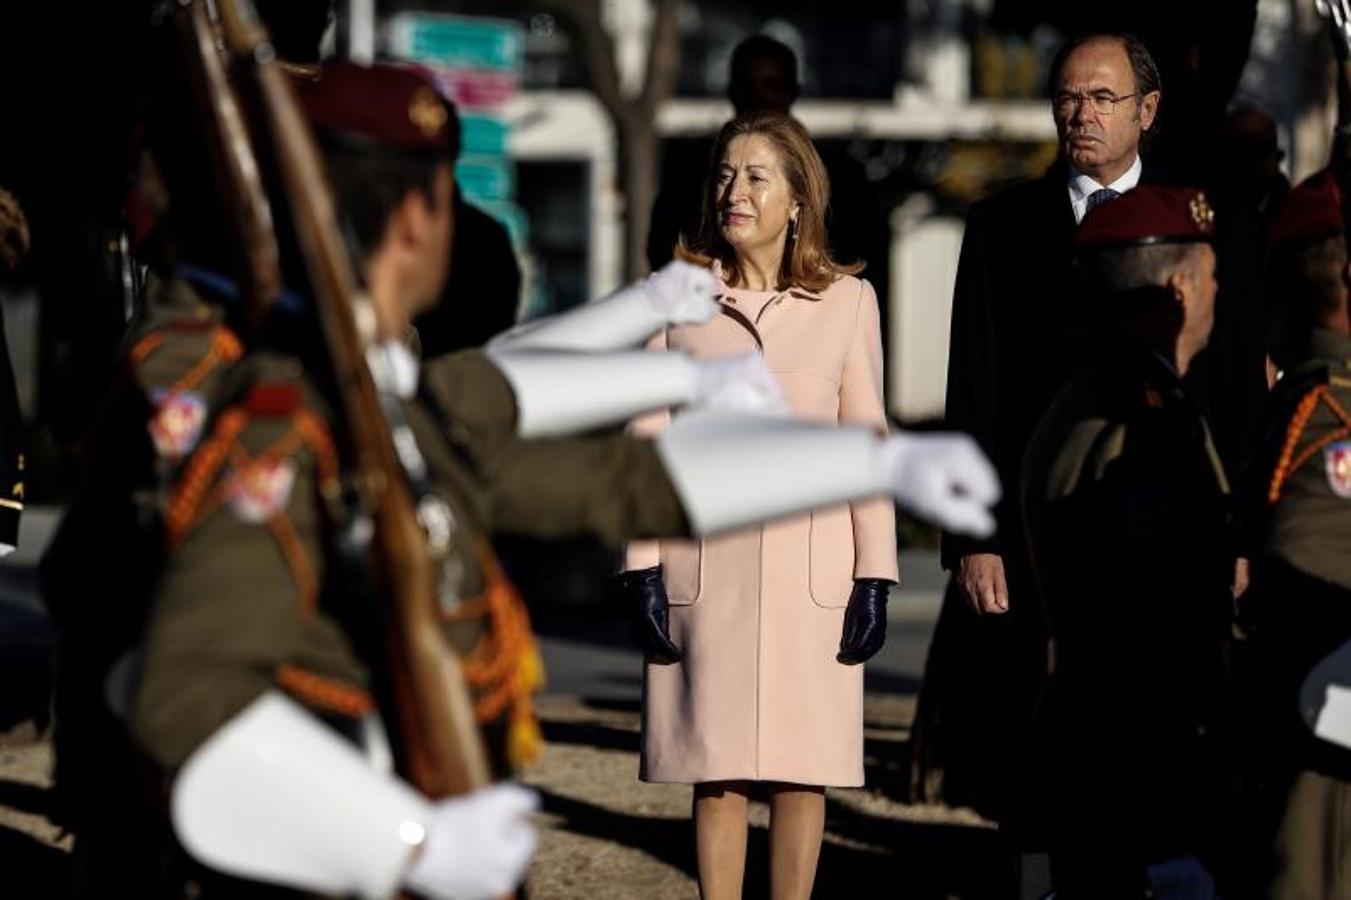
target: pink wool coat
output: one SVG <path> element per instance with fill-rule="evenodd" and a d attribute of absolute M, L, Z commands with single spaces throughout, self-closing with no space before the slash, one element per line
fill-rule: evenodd
<path fill-rule="evenodd" d="M 863 668 L 836 662 L 845 611 L 855 577 L 897 579 L 894 506 L 887 498 L 839 506 L 700 541 L 640 542 L 628 547 L 627 570 L 662 565 L 670 604 L 670 636 L 685 654 L 682 663 L 646 666 L 641 777 L 645 781 L 691 783 L 724 780 L 771 780 L 813 785 L 856 786 L 863 784 Z M 684 349 L 698 358 L 762 350 L 795 415 L 818 421 L 865 423 L 885 431 L 880 328 L 876 295 L 867 281 L 845 276 L 817 295 L 796 288 L 782 293 L 726 289 L 722 315 L 703 325 L 670 329 L 653 344 Z M 669 417 L 658 413 L 637 423 L 637 431 L 658 431 Z M 728 466 L 755 466 L 754 459 L 728 459 Z"/>

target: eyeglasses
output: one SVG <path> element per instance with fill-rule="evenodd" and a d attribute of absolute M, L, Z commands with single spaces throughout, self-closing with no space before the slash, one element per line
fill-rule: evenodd
<path fill-rule="evenodd" d="M 1058 115 L 1067 117 L 1074 114 L 1084 102 L 1088 102 L 1095 113 L 1099 115 L 1109 115 L 1113 113 L 1118 103 L 1141 96 L 1139 92 L 1116 96 L 1106 91 L 1099 91 L 1087 95 L 1067 92 L 1056 94 L 1053 98 L 1053 110 Z"/>

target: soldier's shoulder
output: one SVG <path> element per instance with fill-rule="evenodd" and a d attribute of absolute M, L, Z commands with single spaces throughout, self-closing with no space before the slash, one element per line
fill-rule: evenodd
<path fill-rule="evenodd" d="M 336 496 L 339 477 L 339 463 L 326 407 L 312 380 L 298 360 L 279 354 L 256 352 L 245 357 L 232 373 L 231 384 L 199 445 L 180 469 L 165 525 L 170 547 L 176 545 L 206 522 L 229 513 L 228 519 L 250 524 L 271 524 L 278 516 L 296 512 L 292 501 L 304 497 L 309 510 L 313 508 L 314 488 L 323 496 Z M 304 514 L 307 521 L 314 516 L 312 511 Z"/>
<path fill-rule="evenodd" d="M 1314 363 L 1297 368 L 1284 374 L 1271 390 L 1269 399 L 1268 412 L 1269 417 L 1284 421 L 1295 415 L 1299 406 L 1313 393 L 1321 388 L 1327 388 L 1335 394 L 1351 396 L 1351 380 L 1335 374 L 1330 366 L 1324 363 Z"/>
<path fill-rule="evenodd" d="M 433 405 L 434 411 L 445 423 L 468 429 L 480 428 L 513 430 L 516 424 L 517 404 L 510 383 L 502 372 L 482 350 L 465 350 L 439 357 L 426 363 L 420 375 L 424 396 Z"/>
<path fill-rule="evenodd" d="M 148 294 L 147 302 L 130 329 L 124 359 L 128 372 L 142 389 L 149 393 L 159 390 L 193 390 L 242 356 L 243 348 L 238 337 L 225 321 L 221 310 L 203 301 L 190 285 L 180 279 L 170 278 L 155 285 Z"/>

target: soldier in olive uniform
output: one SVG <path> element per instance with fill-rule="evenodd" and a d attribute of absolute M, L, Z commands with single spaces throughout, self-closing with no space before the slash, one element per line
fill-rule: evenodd
<path fill-rule="evenodd" d="M 131 734 L 163 778 L 171 778 L 175 831 L 192 855 L 213 869 L 328 892 L 390 893 L 401 885 L 429 896 L 492 895 L 514 885 L 532 848 L 527 798 L 507 785 L 434 805 L 354 759 L 355 752 L 317 723 L 322 719 L 372 754 L 380 748 L 378 638 L 360 565 L 350 565 L 330 404 L 311 349 L 259 340 L 230 372 L 221 405 L 174 485 L 164 525 L 170 552 L 156 590 L 129 715 Z M 327 145 L 328 169 L 365 256 L 362 273 L 383 330 L 372 355 L 374 377 L 409 425 L 425 490 L 445 504 L 449 549 L 440 586 L 450 639 L 462 653 L 479 720 L 504 723 L 502 755 L 520 757 L 530 744 L 528 694 L 538 677 L 527 620 L 482 537 L 496 528 L 546 535 L 591 531 L 610 541 L 708 531 L 853 497 L 892 491 L 948 523 L 988 528 L 988 505 L 998 493 L 987 465 L 969 443 L 935 436 L 881 438 L 863 429 L 830 429 L 757 417 L 740 422 L 730 445 L 718 444 L 728 420 L 693 417 L 657 442 L 616 437 L 521 441 L 514 430 L 533 415 L 522 397 L 523 357 L 473 355 L 421 368 L 402 342 L 410 321 L 441 287 L 451 217 L 447 119 L 429 82 L 409 69 L 337 66 L 301 89 L 312 123 Z M 725 474 L 718 459 L 758 449 L 764 472 Z M 822 464 L 819 471 L 781 478 L 805 457 Z M 195 873 L 197 881 L 219 887 L 210 873 Z"/>
<path fill-rule="evenodd" d="M 1351 894 L 1351 751 L 1314 736 L 1300 716 L 1300 687 L 1311 668 L 1351 637 L 1351 324 L 1348 320 L 1347 258 L 1341 192 L 1331 171 L 1326 169 L 1290 192 L 1271 226 L 1273 281 L 1282 292 L 1290 336 L 1281 361 L 1284 375 L 1274 389 L 1261 442 L 1245 482 L 1254 551 L 1252 586 L 1242 608 L 1254 667 L 1256 740 L 1267 750 L 1265 775 L 1279 816 L 1273 850 L 1269 860 L 1269 896 L 1283 900 L 1329 900 Z"/>
<path fill-rule="evenodd" d="M 1101 289 L 1102 328 L 1116 346 L 1061 393 L 1035 432 L 1025 463 L 1024 510 L 1032 555 L 1054 643 L 1053 670 L 1036 722 L 1038 786 L 1058 898 L 1145 898 L 1148 864 L 1194 853 L 1205 842 L 1204 820 L 1215 799 L 1209 783 L 1222 684 L 1234 557 L 1229 531 L 1229 487 L 1205 421 L 1181 382 L 1189 364 L 1210 335 L 1215 295 L 1212 209 L 1199 191 L 1146 186 L 1089 213 L 1075 239 L 1082 262 Z"/>

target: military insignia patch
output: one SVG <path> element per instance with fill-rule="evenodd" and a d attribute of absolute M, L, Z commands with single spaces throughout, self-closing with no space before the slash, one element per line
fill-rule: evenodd
<path fill-rule="evenodd" d="M 199 393 L 191 391 L 170 391 L 162 389 L 152 392 L 151 399 L 155 409 L 147 425 L 157 453 L 166 459 L 177 460 L 188 454 L 198 443 L 207 419 L 207 403 Z"/>
<path fill-rule="evenodd" d="M 1341 441 L 1329 445 L 1324 450 L 1324 460 L 1328 482 L 1334 494 L 1345 499 L 1351 499 L 1351 441 Z"/>
<path fill-rule="evenodd" d="M 264 458 L 233 463 L 224 486 L 226 500 L 239 518 L 249 523 L 262 523 L 270 520 L 286 507 L 295 481 L 296 469 L 293 460 Z"/>

